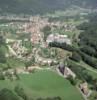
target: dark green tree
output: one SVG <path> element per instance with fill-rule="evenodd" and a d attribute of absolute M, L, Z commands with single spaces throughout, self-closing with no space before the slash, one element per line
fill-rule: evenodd
<path fill-rule="evenodd" d="M 1 90 L 0 93 L 0 100 L 20 100 L 17 95 L 12 92 L 11 90 L 5 88 Z"/>

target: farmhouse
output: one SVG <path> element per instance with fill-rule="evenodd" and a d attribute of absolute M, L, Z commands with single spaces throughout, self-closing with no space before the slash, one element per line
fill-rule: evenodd
<path fill-rule="evenodd" d="M 83 82 L 85 83 L 80 84 L 80 88 L 81 90 L 84 94 L 84 95 L 88 96 L 90 91 L 89 90 L 87 82 Z"/>
<path fill-rule="evenodd" d="M 65 68 L 64 73 L 64 77 L 68 78 L 66 77 L 71 76 L 74 78 L 76 78 L 76 76 L 74 72 L 72 72 L 70 68 L 66 67 Z"/>
<path fill-rule="evenodd" d="M 70 76 L 73 76 L 71 77 L 76 78 L 76 76 L 74 72 L 73 73 L 71 69 L 67 67 L 67 63 L 65 66 L 64 63 L 60 63 L 58 68 L 59 68 L 60 73 L 64 75 L 65 79 L 66 78 Z"/>

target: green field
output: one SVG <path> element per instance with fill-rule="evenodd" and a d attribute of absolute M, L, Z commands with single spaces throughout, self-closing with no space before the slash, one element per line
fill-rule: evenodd
<path fill-rule="evenodd" d="M 20 75 L 20 79 L 19 81 L 15 81 L 11 82 L 8 80 L 4 81 L 0 81 L 0 89 L 5 87 L 11 89 L 15 88 L 13 87 L 16 86 L 18 84 L 19 84 L 24 88 L 26 92 L 29 96 L 30 97 L 36 98 L 43 97 L 41 98 L 52 97 L 59 96 L 63 99 L 61 100 L 83 100 L 82 96 L 80 94 L 77 89 L 70 84 L 67 80 L 61 77 L 54 72 L 48 71 L 40 71 L 36 72 L 32 74 L 24 75 Z"/>
<path fill-rule="evenodd" d="M 12 68 L 21 67 L 25 67 L 24 61 L 20 61 L 20 59 L 12 58 L 8 58 L 7 60 L 7 64 Z"/>

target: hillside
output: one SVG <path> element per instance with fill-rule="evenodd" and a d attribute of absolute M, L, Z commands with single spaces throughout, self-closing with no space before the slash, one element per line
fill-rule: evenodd
<path fill-rule="evenodd" d="M 64 9 L 64 6 L 68 5 L 66 4 L 68 3 L 65 4 L 64 0 L 52 0 L 54 1 L 50 0 L 9 0 L 11 1 L 7 0 L 0 0 L 0 4 L 1 12 L 5 12 L 18 13 L 22 13 L 33 14 L 40 13 L 49 12 L 53 12 L 55 10 L 60 9 Z"/>
<path fill-rule="evenodd" d="M 42 14 L 48 12 L 53 12 L 53 11 L 62 9 L 63 10 L 71 6 L 72 5 L 80 5 L 82 7 L 88 7 L 92 8 L 97 6 L 97 1 L 95 0 L 90 1 L 92 0 L 80 0 L 82 1 L 78 0 L 9 0 L 11 1 L 7 0 L 0 0 L 0 12 L 3 13 L 16 13 L 20 14 L 18 13 L 33 14 L 40 14 L 38 13 Z"/>

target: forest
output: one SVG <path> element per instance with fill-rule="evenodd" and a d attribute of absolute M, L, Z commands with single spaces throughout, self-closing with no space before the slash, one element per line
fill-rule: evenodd
<path fill-rule="evenodd" d="M 39 14 L 50 13 L 48 12 L 52 13 L 57 10 L 64 10 L 69 8 L 73 6 L 71 5 L 74 5 L 86 8 L 96 8 L 97 6 L 97 0 L 80 0 L 82 1 L 78 0 L 0 0 L 0 12 L 4 14 L 4 13 L 8 13 L 23 14 L 31 14 L 31 15 L 35 14 Z"/>

